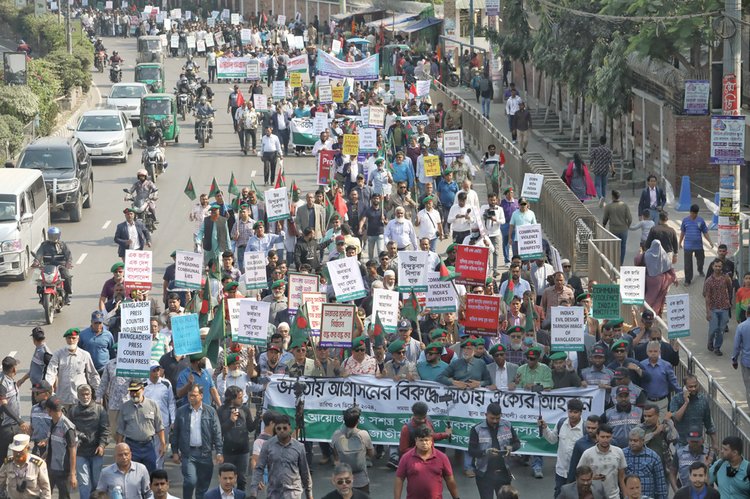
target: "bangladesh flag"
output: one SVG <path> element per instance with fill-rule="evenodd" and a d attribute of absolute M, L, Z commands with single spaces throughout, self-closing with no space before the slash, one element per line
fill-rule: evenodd
<path fill-rule="evenodd" d="M 256 194 L 257 199 L 261 201 L 264 201 L 264 195 L 262 191 L 258 188 L 254 181 L 251 181 L 251 190 L 255 192 Z"/>
<path fill-rule="evenodd" d="M 373 330 L 372 337 L 373 347 L 383 346 L 385 342 L 385 330 L 381 320 L 378 312 L 376 312 L 375 317 L 375 324 Z"/>
<path fill-rule="evenodd" d="M 204 355 L 208 358 L 212 365 L 217 365 L 218 359 L 219 346 L 223 343 L 225 336 L 225 322 L 224 305 L 222 299 L 217 308 L 216 313 L 209 327 L 209 331 L 204 344 L 203 351 Z"/>
<path fill-rule="evenodd" d="M 525 316 L 526 320 L 524 327 L 526 331 L 535 331 L 535 324 L 534 324 L 536 317 L 536 313 L 534 309 L 534 305 L 530 297 L 528 297 L 527 302 L 526 312 Z"/>
<path fill-rule="evenodd" d="M 283 171 L 283 169 L 280 169 L 278 173 L 275 185 L 276 190 L 277 189 L 285 186 L 285 177 Z"/>
<path fill-rule="evenodd" d="M 193 202 L 196 198 L 196 194 L 193 183 L 191 178 L 190 176 L 185 187 L 184 192 L 187 197 Z"/>
<path fill-rule="evenodd" d="M 290 348 L 303 344 L 307 341 L 311 333 L 310 323 L 306 302 L 297 311 L 295 318 L 290 327 Z"/>
<path fill-rule="evenodd" d="M 217 196 L 215 195 L 220 192 L 220 189 L 216 180 L 215 177 L 212 180 L 212 182 L 208 196 L 209 198 Z"/>
<path fill-rule="evenodd" d="M 460 274 L 455 272 L 452 267 L 447 267 L 442 261 L 439 266 L 439 271 L 440 277 L 438 278 L 442 281 L 451 281 L 460 276 Z"/>
<path fill-rule="evenodd" d="M 514 296 L 515 282 L 511 279 L 509 279 L 508 282 L 505 293 L 503 297 L 504 302 L 509 306 Z"/>
<path fill-rule="evenodd" d="M 414 322 L 418 320 L 420 309 L 419 303 L 413 291 L 411 291 L 409 296 L 404 302 L 401 311 L 401 316 Z"/>
<path fill-rule="evenodd" d="M 294 204 L 300 200 L 300 190 L 298 186 L 296 185 L 296 181 L 293 181 L 290 194 L 291 194 L 291 200 Z"/>
<path fill-rule="evenodd" d="M 240 194 L 240 190 L 239 190 L 237 182 L 233 172 L 232 172 L 228 187 L 228 193 L 236 196 Z"/>

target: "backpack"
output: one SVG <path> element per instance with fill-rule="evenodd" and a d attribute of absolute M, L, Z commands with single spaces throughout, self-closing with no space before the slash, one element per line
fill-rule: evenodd
<path fill-rule="evenodd" d="M 726 461 L 725 459 L 721 459 L 716 463 L 715 474 L 717 487 L 719 483 L 719 471 L 722 467 Z M 744 481 L 750 481 L 750 465 L 747 466 Z"/>
<path fill-rule="evenodd" d="M 333 443 L 336 450 L 339 456 L 340 461 L 349 465 L 352 469 L 353 474 L 365 471 L 367 467 L 366 458 L 366 450 L 359 431 L 350 431 L 347 429 L 341 433 Z"/>
<path fill-rule="evenodd" d="M 42 375 L 42 379 L 46 378 L 47 369 L 51 359 L 54 355 L 48 351 L 45 351 L 43 355 L 43 362 L 44 366 Z"/>

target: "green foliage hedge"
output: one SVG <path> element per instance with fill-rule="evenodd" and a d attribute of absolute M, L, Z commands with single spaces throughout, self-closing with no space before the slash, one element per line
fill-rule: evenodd
<path fill-rule="evenodd" d="M 19 132 L 23 127 L 23 123 L 13 116 L 1 114 L 0 117 L 0 157 L 3 161 L 7 160 L 6 155 L 6 146 L 10 158 L 15 157 L 20 151 L 23 144 L 23 134 Z"/>

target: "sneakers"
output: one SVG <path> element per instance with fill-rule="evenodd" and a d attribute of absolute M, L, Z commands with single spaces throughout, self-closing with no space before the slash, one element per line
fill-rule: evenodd
<path fill-rule="evenodd" d="M 544 477 L 542 470 L 534 470 L 533 473 L 534 478 L 537 479 L 543 479 Z"/>
<path fill-rule="evenodd" d="M 723 351 L 722 353 L 720 349 L 715 349 L 714 352 L 715 355 L 718 356 L 723 356 Z"/>
<path fill-rule="evenodd" d="M 605 205 L 605 198 L 601 197 L 599 201 L 599 208 L 603 208 Z"/>

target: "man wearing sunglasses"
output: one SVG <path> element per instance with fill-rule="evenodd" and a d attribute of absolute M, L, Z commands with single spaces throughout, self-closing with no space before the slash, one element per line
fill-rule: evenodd
<path fill-rule="evenodd" d="M 334 469 L 331 480 L 336 489 L 323 497 L 323 499 L 366 499 L 370 496 L 353 488 L 353 476 L 351 467 L 345 463 L 339 463 Z"/>

